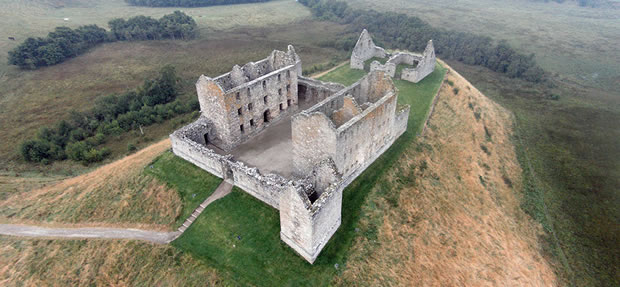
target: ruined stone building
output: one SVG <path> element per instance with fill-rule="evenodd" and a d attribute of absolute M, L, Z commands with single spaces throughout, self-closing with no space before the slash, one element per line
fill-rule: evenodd
<path fill-rule="evenodd" d="M 201 111 L 199 119 L 170 135 L 174 153 L 207 171 L 230 182 L 256 198 L 279 210 L 281 227 L 280 238 L 311 264 L 341 224 L 342 191 L 389 147 L 407 128 L 409 106 L 398 106 L 397 101 L 398 93 L 390 77 L 381 71 L 373 71 L 349 87 L 338 84 L 319 81 L 302 76 L 301 61 L 293 47 L 289 46 L 287 51 L 274 51 L 266 59 L 233 67 L 231 72 L 212 78 L 202 75 L 196 84 Z"/>
<path fill-rule="evenodd" d="M 400 79 L 415 83 L 417 83 L 433 72 L 435 67 L 436 58 L 432 40 L 429 41 L 422 55 L 409 52 L 397 52 L 393 54 L 388 53 L 382 48 L 376 46 L 367 30 L 364 29 L 361 34 L 352 53 L 350 64 L 352 69 L 364 69 L 365 62 L 374 58 L 388 59 L 383 65 L 377 59 L 370 64 L 370 71 L 382 71 L 392 77 L 396 76 L 398 65 L 404 64 L 409 66 L 402 69 L 400 73 Z"/>

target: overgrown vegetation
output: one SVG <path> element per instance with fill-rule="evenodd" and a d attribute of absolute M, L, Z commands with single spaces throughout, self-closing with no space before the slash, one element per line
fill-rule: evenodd
<path fill-rule="evenodd" d="M 46 38 L 28 38 L 20 45 L 8 53 L 8 60 L 10 64 L 18 66 L 25 69 L 35 69 L 39 67 L 55 65 L 69 58 L 83 53 L 87 50 L 107 40 L 107 34 L 106 30 L 95 25 L 88 25 L 79 27 L 75 30 L 67 27 L 56 27 L 54 31 L 49 33 Z"/>
<path fill-rule="evenodd" d="M 150 80 L 146 80 L 142 86 L 135 90 L 127 92 L 121 95 L 110 95 L 98 99 L 92 109 L 86 112 L 72 112 L 70 120 L 61 120 L 53 127 L 42 127 L 35 138 L 21 143 L 20 150 L 25 161 L 47 163 L 51 161 L 69 159 L 82 162 L 86 164 L 100 161 L 110 154 L 106 148 L 96 148 L 106 141 L 107 137 L 120 134 L 131 129 L 140 129 L 145 126 L 171 118 L 176 115 L 185 113 L 197 109 L 197 101 L 182 102 L 175 100 L 179 94 L 178 80 L 175 70 L 172 66 L 166 66 L 161 69 L 159 76 Z"/>
<path fill-rule="evenodd" d="M 191 17 L 180 11 L 175 11 L 174 13 L 166 15 L 158 20 L 145 16 L 138 16 L 132 17 L 127 20 L 117 18 L 109 21 L 109 26 L 114 39 L 121 41 L 130 40 L 146 40 L 169 39 L 190 39 L 195 37 L 197 33 L 197 24 Z"/>
<path fill-rule="evenodd" d="M 128 4 L 138 6 L 161 7 L 200 7 L 220 5 L 227 5 L 249 3 L 267 2 L 272 0 L 125 0 Z"/>
<path fill-rule="evenodd" d="M 151 40 L 171 38 L 176 39 L 189 39 L 195 37 L 197 30 L 195 21 L 189 16 L 178 10 L 173 13 L 164 16 L 158 20 L 144 16 L 136 16 L 126 20 L 118 18 L 109 22 L 111 33 L 96 25 L 87 25 L 74 29 L 67 27 L 56 27 L 54 31 L 49 33 L 47 37 L 28 38 L 20 45 L 8 53 L 8 59 L 9 63 L 24 69 L 35 69 L 40 67 L 54 65 L 81 54 L 93 47 L 107 41 Z"/>
<path fill-rule="evenodd" d="M 544 71 L 537 65 L 533 54 L 525 55 L 518 53 L 504 41 L 496 43 L 489 37 L 477 35 L 472 33 L 458 32 L 435 28 L 419 18 L 397 13 L 360 10 L 351 8 L 346 2 L 331 0 L 300 0 L 299 2 L 309 7 L 315 16 L 321 19 L 336 21 L 343 24 L 349 24 L 358 33 L 364 28 L 369 29 L 379 44 L 384 44 L 388 48 L 407 49 L 413 51 L 423 50 L 428 40 L 433 40 L 437 54 L 446 59 L 454 59 L 472 65 L 480 65 L 497 72 L 503 73 L 512 78 L 519 78 L 534 82 L 544 81 L 545 77 Z M 352 49 L 356 41 L 356 36 L 352 36 L 330 43 L 334 46 L 347 50 Z"/>

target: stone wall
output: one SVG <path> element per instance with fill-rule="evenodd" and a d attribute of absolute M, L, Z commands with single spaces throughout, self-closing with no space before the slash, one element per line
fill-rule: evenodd
<path fill-rule="evenodd" d="M 375 45 L 370 35 L 366 29 L 364 29 L 361 34 L 352 52 L 350 63 L 350 67 L 353 69 L 359 69 L 364 70 L 364 62 L 374 57 L 382 58 L 386 58 L 386 53 L 384 49 Z"/>
<path fill-rule="evenodd" d="M 249 194 L 280 211 L 281 239 L 312 264 L 341 224 L 342 193 L 345 188 L 384 152 L 407 128 L 409 106 L 397 106 L 397 91 L 390 76 L 381 71 L 373 71 L 352 85 L 345 87 L 339 84 L 322 82 L 301 76 L 301 62 L 290 45 L 287 53 L 275 51 L 267 58 L 258 62 L 234 67 L 231 72 L 214 79 L 202 75 L 196 84 L 202 113 L 196 121 L 174 132 L 170 136 L 174 153 L 203 169 L 239 187 Z M 209 147 L 215 145 L 227 151 L 289 113 L 297 112 L 299 105 L 317 103 L 292 117 L 293 177 L 287 178 L 274 174 L 263 175 L 257 168 L 248 167 L 242 162 L 233 160 L 232 156 L 219 154 Z M 359 40 L 370 39 L 367 45 L 374 45 L 366 31 Z M 264 112 L 270 110 L 266 122 Z M 253 129 L 247 130 L 247 123 Z"/>
<path fill-rule="evenodd" d="M 317 164 L 327 159 L 333 159 L 337 172 L 341 173 L 345 178 L 374 158 L 374 154 L 386 145 L 391 144 L 396 137 L 400 136 L 403 124 L 406 130 L 407 115 L 403 114 L 403 108 L 397 113 L 397 97 L 396 90 L 390 77 L 381 72 L 376 71 L 369 74 L 354 84 L 293 117 L 292 130 L 294 169 L 294 173 L 298 175 L 309 174 Z"/>
<path fill-rule="evenodd" d="M 328 82 L 324 82 L 304 77 L 298 77 L 298 102 L 300 106 L 311 103 L 316 103 L 325 99 L 329 97 L 339 91 L 343 89 L 345 86 L 341 84 Z"/>
<path fill-rule="evenodd" d="M 289 189 L 285 190 L 281 198 L 280 207 L 281 239 L 305 259 L 309 262 L 313 263 L 329 240 L 337 230 L 341 223 L 342 192 L 345 186 L 341 184 L 339 176 L 333 169 L 328 168 L 323 170 L 331 170 L 333 180 L 338 180 L 323 191 L 318 198 L 313 201 L 307 196 L 308 192 L 298 185 L 289 185 Z M 327 161 L 319 165 L 327 167 Z"/>
<path fill-rule="evenodd" d="M 408 52 L 401 52 L 391 55 L 382 48 L 376 47 L 368 32 L 364 29 L 353 51 L 351 58 L 351 68 L 360 69 L 364 69 L 364 62 L 374 57 L 383 58 L 390 57 L 383 65 L 378 61 L 373 61 L 370 65 L 370 71 L 381 71 L 395 78 L 398 65 L 403 64 L 414 66 L 414 68 L 404 68 L 401 73 L 400 78 L 407 81 L 417 83 L 433 72 L 435 67 L 436 58 L 432 40 L 429 41 L 422 55 Z"/>
<path fill-rule="evenodd" d="M 208 135 L 208 139 L 211 143 L 224 150 L 229 151 L 236 146 L 285 116 L 297 111 L 298 97 L 297 99 L 298 78 L 301 74 L 301 62 L 293 47 L 289 46 L 287 52 L 275 51 L 267 58 L 256 63 L 250 62 L 242 67 L 234 66 L 232 71 L 213 79 L 202 75 L 196 84 L 202 115 L 209 119 L 214 125 L 214 132 Z"/>
<path fill-rule="evenodd" d="M 216 176 L 224 179 L 241 188 L 256 198 L 264 202 L 277 209 L 279 208 L 280 197 L 289 180 L 275 174 L 262 175 L 256 168 L 246 166 L 243 162 L 236 161 L 229 155 L 221 155 L 206 146 L 204 142 L 200 140 L 205 131 L 212 129 L 212 125 L 207 118 L 201 116 L 198 120 L 176 131 L 170 135 L 173 153 Z"/>
<path fill-rule="evenodd" d="M 433 72 L 436 64 L 436 58 L 433 43 L 431 39 L 427 45 L 423 54 L 416 67 L 412 69 L 403 69 L 401 75 L 401 79 L 416 83 L 417 83 Z"/>

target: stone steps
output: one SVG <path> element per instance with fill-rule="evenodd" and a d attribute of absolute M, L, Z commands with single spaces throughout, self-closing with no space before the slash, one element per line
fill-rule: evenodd
<path fill-rule="evenodd" d="M 215 201 L 210 197 L 215 196 L 218 190 L 216 188 L 216 192 L 201 203 L 184 222 L 178 229 L 179 232 L 182 233 L 186 231 L 189 227 L 197 218 L 212 201 Z M 218 187 L 219 190 L 221 188 L 226 189 L 225 194 L 227 194 L 232 188 L 232 186 L 228 183 L 224 181 Z"/>

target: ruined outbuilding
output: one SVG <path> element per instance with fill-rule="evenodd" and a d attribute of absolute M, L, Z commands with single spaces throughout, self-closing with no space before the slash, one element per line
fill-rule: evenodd
<path fill-rule="evenodd" d="M 396 76 L 399 65 L 407 65 L 400 73 L 400 79 L 415 83 L 417 83 L 433 72 L 435 67 L 436 59 L 434 48 L 432 40 L 429 40 L 423 54 L 419 54 L 410 52 L 396 52 L 393 54 L 388 53 L 382 47 L 377 47 L 366 29 L 364 29 L 361 34 L 352 53 L 351 58 L 350 65 L 352 69 L 359 69 L 363 70 L 365 67 L 365 62 L 374 58 L 388 59 L 383 65 L 377 59 L 370 64 L 370 71 L 382 71 L 393 78 Z"/>
<path fill-rule="evenodd" d="M 234 66 L 231 72 L 212 78 L 202 75 L 196 84 L 201 111 L 199 119 L 170 135 L 174 153 L 203 169 L 237 186 L 254 197 L 280 211 L 281 239 L 312 264 L 341 223 L 342 194 L 344 189 L 403 134 L 407 127 L 410 106 L 399 106 L 397 102 L 398 92 L 389 75 L 379 70 L 373 71 L 349 87 L 334 83 L 322 82 L 302 76 L 301 60 L 291 45 L 286 51 L 274 51 L 265 59 L 240 66 Z"/>

